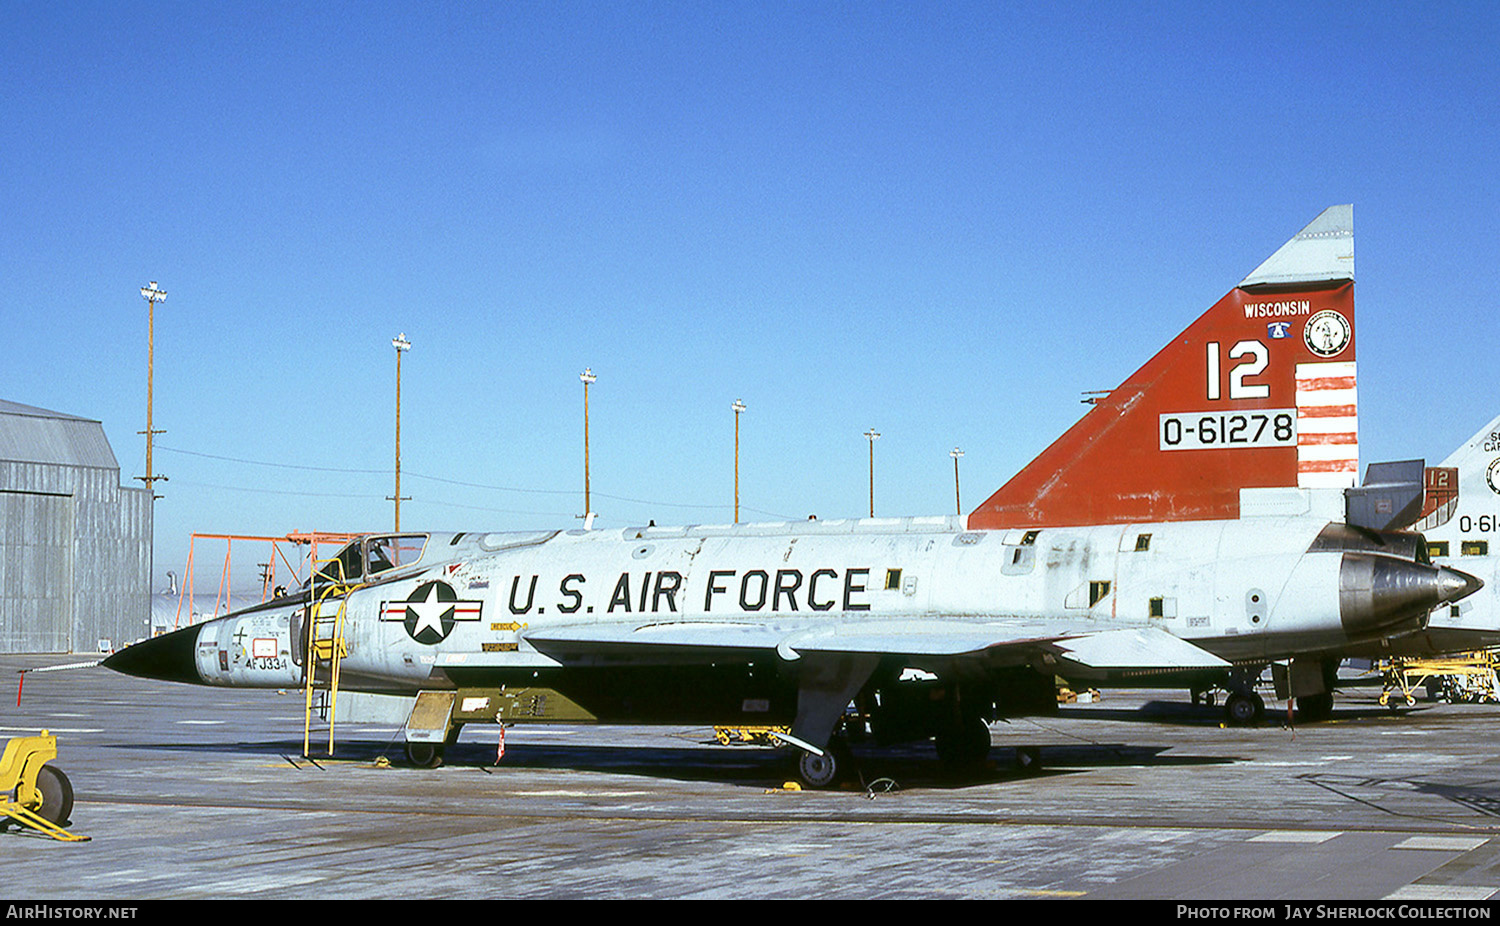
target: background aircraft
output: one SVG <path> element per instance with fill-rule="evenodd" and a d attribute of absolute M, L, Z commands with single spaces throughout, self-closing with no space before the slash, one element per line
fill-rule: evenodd
<path fill-rule="evenodd" d="M 1421 632 L 1405 636 L 1379 649 L 1369 648 L 1360 655 L 1430 655 L 1470 651 L 1500 645 L 1500 551 L 1494 547 L 1500 536 L 1500 416 L 1495 417 L 1436 467 L 1425 467 L 1425 500 L 1414 528 L 1425 537 L 1426 553 L 1433 563 L 1459 568 L 1483 581 L 1486 587 L 1480 592 L 1435 611 Z"/>

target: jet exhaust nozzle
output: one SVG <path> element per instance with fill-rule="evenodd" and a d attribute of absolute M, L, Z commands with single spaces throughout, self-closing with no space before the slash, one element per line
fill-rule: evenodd
<path fill-rule="evenodd" d="M 1485 583 L 1477 577 L 1462 571 L 1446 567 L 1438 567 L 1443 589 L 1443 596 L 1440 603 L 1453 603 L 1469 596 L 1483 588 Z"/>
<path fill-rule="evenodd" d="M 1346 633 L 1352 638 L 1372 636 L 1391 631 L 1408 622 L 1418 627 L 1434 608 L 1460 600 L 1483 587 L 1483 582 L 1476 577 L 1455 569 L 1424 564 L 1398 557 L 1360 552 L 1345 552 L 1341 563 L 1339 599 L 1341 621 Z"/>

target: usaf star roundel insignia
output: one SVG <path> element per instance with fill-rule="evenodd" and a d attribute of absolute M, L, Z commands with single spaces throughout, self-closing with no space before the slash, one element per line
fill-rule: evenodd
<path fill-rule="evenodd" d="M 1350 341 L 1352 330 L 1348 320 L 1340 313 L 1331 309 L 1325 309 L 1316 313 L 1310 317 L 1304 327 L 1304 341 L 1309 350 L 1321 357 L 1332 357 L 1342 352 Z"/>
<path fill-rule="evenodd" d="M 452 586 L 440 580 L 421 583 L 405 601 L 388 601 L 382 605 L 382 621 L 401 621 L 407 633 L 416 642 L 428 645 L 440 643 L 450 635 L 458 621 L 478 621 L 483 603 L 476 600 L 466 601 L 460 600 Z"/>
<path fill-rule="evenodd" d="M 1491 462 L 1487 470 L 1486 477 L 1488 485 L 1496 494 L 1500 494 L 1500 457 L 1497 458 Z"/>

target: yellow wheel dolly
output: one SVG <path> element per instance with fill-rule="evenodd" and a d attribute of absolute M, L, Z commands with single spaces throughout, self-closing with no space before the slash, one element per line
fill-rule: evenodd
<path fill-rule="evenodd" d="M 1420 686 L 1428 690 L 1430 699 L 1452 702 L 1500 702 L 1500 682 L 1496 671 L 1500 662 L 1490 650 L 1431 658 L 1396 658 L 1379 663 L 1383 673 L 1384 686 L 1378 703 L 1390 707 L 1392 700 L 1401 699 L 1409 706 L 1416 704 L 1413 689 Z"/>
<path fill-rule="evenodd" d="M 775 737 L 778 732 L 790 733 L 790 728 L 783 726 L 749 726 L 745 727 L 714 727 L 715 738 L 723 746 L 744 744 L 776 746 L 780 744 L 780 740 Z"/>
<path fill-rule="evenodd" d="M 68 823 L 74 799 L 71 783 L 62 771 L 46 763 L 57 757 L 56 737 L 43 729 L 39 736 L 17 737 L 8 740 L 0 760 L 0 808 L 6 819 L 0 819 L 0 827 L 8 826 L 13 820 L 38 830 L 55 839 L 72 842 L 88 841 L 90 837 L 73 834 L 62 828 L 62 824 Z"/>

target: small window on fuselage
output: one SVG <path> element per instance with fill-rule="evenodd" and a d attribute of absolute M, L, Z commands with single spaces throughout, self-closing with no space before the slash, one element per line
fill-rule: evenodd
<path fill-rule="evenodd" d="M 1090 608 L 1101 600 L 1109 595 L 1111 586 L 1110 581 L 1091 581 L 1089 584 L 1089 590 Z"/>

